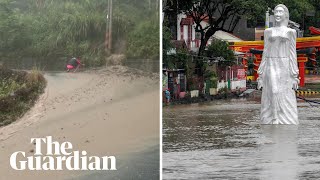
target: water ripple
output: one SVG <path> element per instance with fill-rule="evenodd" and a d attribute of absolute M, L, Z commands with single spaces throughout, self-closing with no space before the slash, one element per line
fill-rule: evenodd
<path fill-rule="evenodd" d="M 163 110 L 163 179 L 285 179 L 320 179 L 320 137 L 320 111 L 300 102 L 298 106 L 300 123 L 300 126 L 261 126 L 259 122 L 260 105 L 255 101 L 218 101 L 213 103 L 209 103 L 186 105 L 167 108 Z"/>

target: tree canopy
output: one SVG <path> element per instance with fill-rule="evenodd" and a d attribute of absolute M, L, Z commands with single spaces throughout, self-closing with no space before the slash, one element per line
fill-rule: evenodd
<path fill-rule="evenodd" d="M 220 61 L 219 64 L 223 66 L 229 66 L 233 64 L 235 60 L 235 56 L 233 51 L 229 48 L 229 44 L 225 41 L 219 40 L 214 40 L 211 45 L 209 45 L 207 50 L 206 52 L 206 56 L 209 57 L 222 57 L 226 60 L 224 61 Z"/>
<path fill-rule="evenodd" d="M 314 26 L 319 27 L 320 20 L 320 6 L 319 1 L 311 0 L 245 0 L 247 1 L 239 0 L 171 0 L 167 0 L 163 9 L 167 16 L 172 16 L 168 19 L 176 18 L 172 14 L 184 13 L 192 18 L 195 23 L 195 31 L 200 33 L 201 44 L 200 46 L 198 56 L 203 53 L 208 40 L 216 31 L 220 30 L 232 33 L 241 18 L 245 18 L 255 26 L 259 22 L 265 22 L 265 13 L 269 6 L 272 10 L 277 4 L 285 4 L 288 8 L 290 12 L 290 20 L 294 21 L 303 26 L 306 31 L 309 26 Z M 307 16 L 307 12 L 308 12 L 315 15 L 313 17 Z M 203 21 L 208 22 L 208 25 L 204 25 Z M 170 21 L 167 25 L 170 26 Z"/>
<path fill-rule="evenodd" d="M 237 0 L 187 0 L 185 1 L 177 1 L 176 4 L 168 2 L 172 4 L 172 8 L 176 8 L 178 10 L 175 12 L 183 12 L 187 15 L 193 18 L 195 25 L 195 31 L 201 33 L 201 42 L 198 55 L 201 55 L 209 39 L 216 31 L 220 30 L 228 32 L 232 32 L 236 26 L 242 16 L 253 16 L 256 12 L 257 9 L 260 9 L 262 4 L 265 4 L 263 0 L 249 0 L 247 1 Z M 209 23 L 205 27 L 202 22 L 205 20 Z"/>

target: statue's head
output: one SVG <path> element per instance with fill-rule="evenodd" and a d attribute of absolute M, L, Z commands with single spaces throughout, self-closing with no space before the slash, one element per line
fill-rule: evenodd
<path fill-rule="evenodd" d="M 289 11 L 287 7 L 283 4 L 281 4 L 277 5 L 274 9 L 274 15 L 276 23 L 277 26 L 281 26 L 282 25 L 287 26 L 289 22 Z"/>

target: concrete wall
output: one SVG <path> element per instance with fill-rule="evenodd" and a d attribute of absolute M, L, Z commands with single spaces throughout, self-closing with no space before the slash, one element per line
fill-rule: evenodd
<path fill-rule="evenodd" d="M 240 80 L 236 81 L 231 81 L 231 88 L 232 92 L 234 90 L 240 89 L 241 90 L 245 90 L 246 88 L 246 80 Z"/>
<path fill-rule="evenodd" d="M 246 88 L 246 80 L 237 80 L 235 81 L 231 81 L 231 91 L 234 91 L 238 89 L 243 90 L 247 89 Z M 226 81 L 221 80 L 223 81 L 217 83 L 217 89 L 218 91 L 226 87 L 228 88 L 228 82 Z"/>

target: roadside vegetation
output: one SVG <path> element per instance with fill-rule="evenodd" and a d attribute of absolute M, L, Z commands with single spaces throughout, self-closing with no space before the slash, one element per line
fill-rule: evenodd
<path fill-rule="evenodd" d="M 0 0 L 0 60 L 7 62 L 12 60 L 19 62 L 37 59 L 37 62 L 49 61 L 53 63 L 64 64 L 71 56 L 80 56 L 83 62 L 88 66 L 97 66 L 104 65 L 106 59 L 109 54 L 105 50 L 106 30 L 108 1 L 94 0 L 69 0 L 65 1 L 41 0 Z M 112 49 L 110 53 L 123 54 L 129 59 L 159 59 L 159 0 L 141 0 L 137 1 L 123 0 L 113 0 L 112 33 Z"/>
<path fill-rule="evenodd" d="M 34 69 L 29 72 L 12 70 L 7 69 L 0 66 L 0 126 L 7 125 L 23 115 L 26 111 L 30 109 L 38 97 L 44 90 L 46 82 L 39 70 L 64 70 L 65 63 L 73 56 L 78 56 L 87 67 L 95 67 L 105 65 L 108 57 L 113 54 L 119 55 L 125 59 L 129 59 L 138 66 L 144 65 L 151 66 L 158 71 L 159 65 L 159 0 L 113 0 L 112 31 L 112 47 L 111 51 L 106 51 L 105 47 L 108 17 L 107 19 L 108 1 L 94 0 L 8 0 L 0 0 L 0 63 L 11 68 L 17 69 L 21 68 L 28 69 L 33 66 L 39 67 L 39 69 Z"/>
<path fill-rule="evenodd" d="M 8 125 L 20 117 L 28 110 L 29 110 L 38 98 L 41 93 L 43 92 L 46 85 L 46 81 L 41 73 L 36 68 L 30 72 L 20 71 L 16 71 L 10 70 L 0 66 L 0 122 L 0 126 Z"/>

